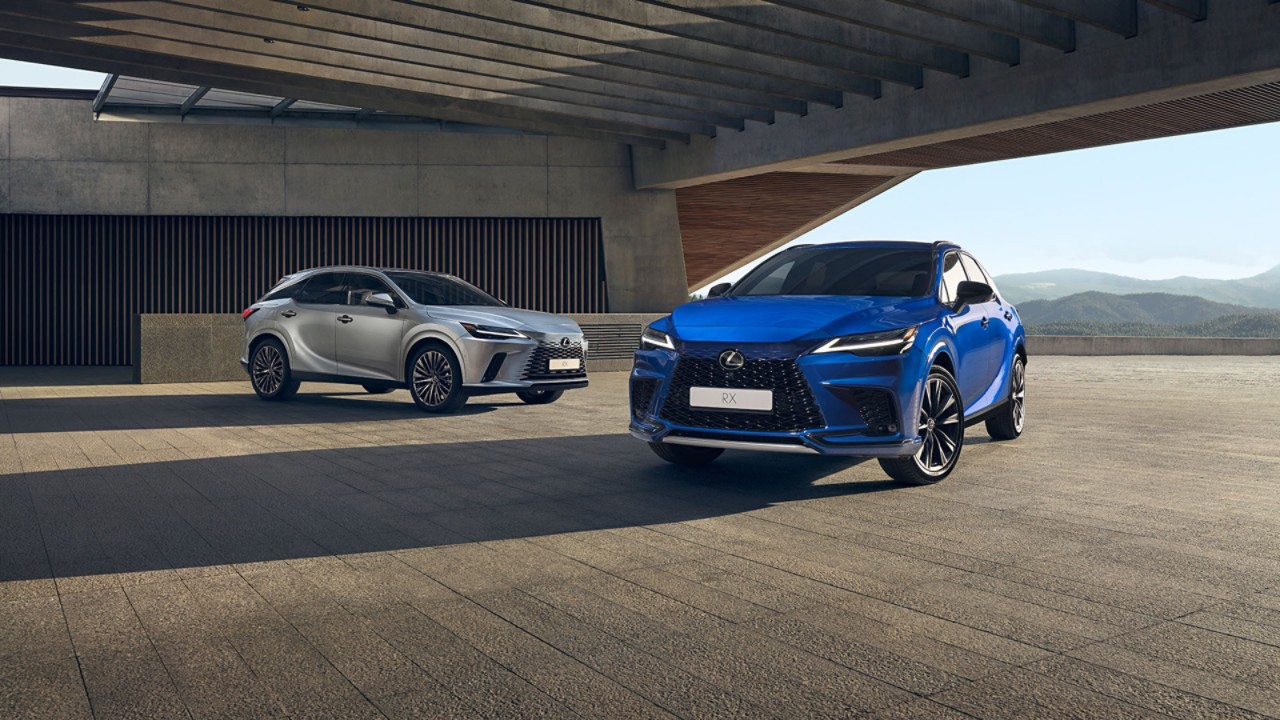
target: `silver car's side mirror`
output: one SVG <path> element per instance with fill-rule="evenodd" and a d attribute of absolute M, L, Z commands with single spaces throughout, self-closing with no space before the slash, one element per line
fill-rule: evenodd
<path fill-rule="evenodd" d="M 381 307 L 385 309 L 389 312 L 395 312 L 397 308 L 395 301 L 389 293 L 371 293 L 366 300 L 366 304 L 377 307 Z"/>

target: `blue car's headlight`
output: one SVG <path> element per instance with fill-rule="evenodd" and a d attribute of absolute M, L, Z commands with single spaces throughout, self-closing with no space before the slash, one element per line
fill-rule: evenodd
<path fill-rule="evenodd" d="M 918 326 L 903 329 L 883 332 L 867 333 L 834 338 L 812 351 L 814 353 L 847 352 L 862 356 L 884 356 L 904 353 L 910 348 L 918 332 Z"/>
<path fill-rule="evenodd" d="M 651 327 L 646 327 L 642 333 L 641 342 L 642 347 L 646 346 L 665 349 L 674 350 L 674 344 L 670 336 L 666 333 L 656 330 Z"/>

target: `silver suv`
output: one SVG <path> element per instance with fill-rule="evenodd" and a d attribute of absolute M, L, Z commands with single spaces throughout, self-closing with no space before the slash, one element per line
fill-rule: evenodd
<path fill-rule="evenodd" d="M 241 359 L 257 395 L 265 400 L 283 400 L 295 394 L 301 381 L 353 383 L 376 395 L 407 387 L 419 409 L 444 414 L 458 410 L 471 395 L 515 392 L 525 403 L 544 404 L 557 400 L 565 390 L 588 386 L 585 367 L 587 343 L 579 326 L 569 318 L 541 312 L 515 309 L 460 279 L 447 274 L 362 267 L 327 267 L 307 270 L 285 277 L 260 300 L 244 311 L 245 342 Z"/>

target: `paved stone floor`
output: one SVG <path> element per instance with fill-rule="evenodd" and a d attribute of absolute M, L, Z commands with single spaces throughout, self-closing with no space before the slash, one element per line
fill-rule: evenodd
<path fill-rule="evenodd" d="M 597 374 L 591 387 L 543 408 L 485 399 L 453 417 L 421 416 L 402 392 L 372 398 L 338 386 L 310 386 L 291 404 L 260 403 L 242 383 L 153 386 L 16 383 L 0 389 L 0 717 L 95 718 L 780 717 L 1187 718 L 1280 716 L 1280 358 L 1032 358 L 1029 432 L 1016 443 L 993 443 L 975 426 L 956 474 L 933 488 L 900 488 L 886 482 L 876 463 L 786 455 L 728 454 L 704 472 L 668 467 L 625 434 L 625 374 Z"/>

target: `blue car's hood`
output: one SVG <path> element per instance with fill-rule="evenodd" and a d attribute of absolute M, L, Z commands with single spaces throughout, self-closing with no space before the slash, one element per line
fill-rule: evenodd
<path fill-rule="evenodd" d="M 926 322 L 936 314 L 936 300 L 930 297 L 918 298 L 866 296 L 756 296 L 752 297 L 720 297 L 679 306 L 672 314 L 673 329 L 679 339 L 694 342 L 747 342 L 780 343 L 902 328 Z"/>

